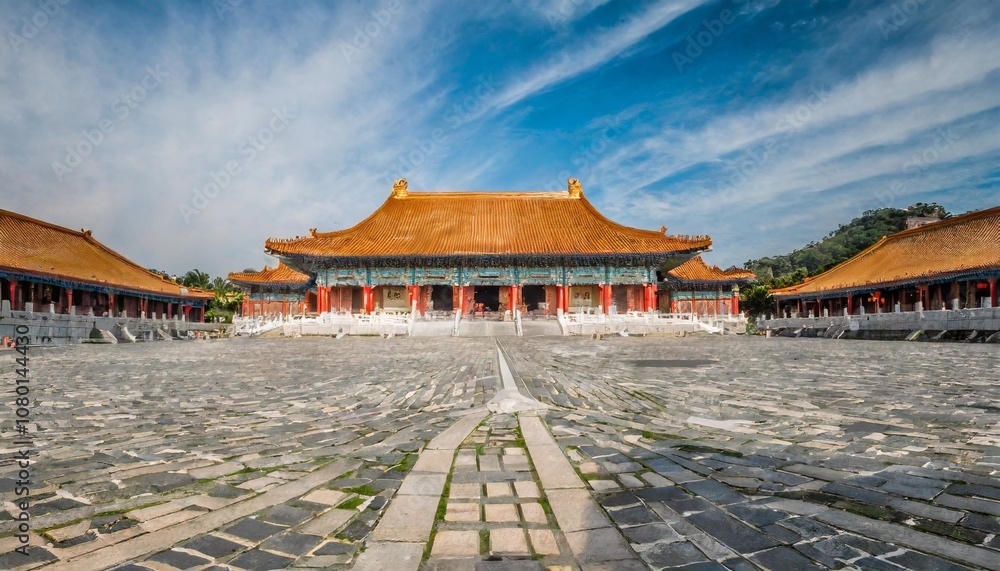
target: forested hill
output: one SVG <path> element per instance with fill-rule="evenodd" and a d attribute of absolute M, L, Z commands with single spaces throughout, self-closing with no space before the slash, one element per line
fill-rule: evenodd
<path fill-rule="evenodd" d="M 936 204 L 917 203 L 904 209 L 888 208 L 866 211 L 859 217 L 835 230 L 818 242 L 811 243 L 786 255 L 750 260 L 743 265 L 755 273 L 763 286 L 782 287 L 799 283 L 806 277 L 818 274 L 846 260 L 875 243 L 883 237 L 906 229 L 906 219 L 910 217 L 937 216 L 943 219 L 951 216 L 944 208 Z"/>

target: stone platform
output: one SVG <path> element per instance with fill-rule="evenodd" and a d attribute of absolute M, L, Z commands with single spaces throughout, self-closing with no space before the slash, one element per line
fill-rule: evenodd
<path fill-rule="evenodd" d="M 0 569 L 243 570 L 294 569 L 732 569 L 1000 569 L 1000 390 L 996 346 L 981 344 L 832 343 L 815 339 L 766 340 L 759 337 L 707 336 L 696 338 L 504 338 L 498 346 L 491 338 L 369 338 L 237 339 L 202 342 L 53 348 L 32 352 L 36 431 L 29 558 L 11 551 L 19 545 L 9 515 L 0 516 Z M 15 470 L 6 447 L 0 469 L 0 500 L 8 513 L 16 513 Z M 495 396 L 512 388 L 539 406 L 514 413 L 490 413 Z M 2 370 L 13 372 L 14 354 L 0 353 Z M 13 425 L 11 413 L 0 418 L 5 437 Z"/>

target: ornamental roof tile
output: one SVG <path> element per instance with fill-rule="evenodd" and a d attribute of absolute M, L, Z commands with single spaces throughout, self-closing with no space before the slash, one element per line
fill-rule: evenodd
<path fill-rule="evenodd" d="M 812 295 L 906 285 L 967 273 L 1000 271 L 1000 206 L 906 230 L 884 237 L 872 246 L 833 268 L 796 285 L 771 291 L 774 295 L 785 297 Z"/>
<path fill-rule="evenodd" d="M 211 299 L 213 294 L 181 286 L 132 262 L 94 239 L 89 230 L 75 231 L 5 210 L 0 210 L 0 269 L 17 274 L 57 279 L 86 286 L 113 288 L 133 292 L 138 295 L 147 294 L 190 299 Z"/>
<path fill-rule="evenodd" d="M 334 232 L 318 233 L 312 230 L 310 236 L 288 240 L 268 239 L 265 249 L 269 253 L 282 257 L 300 256 L 333 258 L 372 259 L 383 257 L 404 258 L 427 258 L 457 256 L 593 256 L 627 254 L 671 256 L 677 254 L 710 250 L 711 240 L 708 236 L 667 236 L 664 229 L 660 232 L 636 229 L 618 224 L 601 215 L 583 195 L 578 186 L 568 192 L 430 192 L 408 193 L 402 180 L 402 192 L 397 188 L 386 202 L 367 218 L 351 228 Z"/>

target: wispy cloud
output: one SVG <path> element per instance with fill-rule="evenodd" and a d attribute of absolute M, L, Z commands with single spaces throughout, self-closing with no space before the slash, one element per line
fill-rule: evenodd
<path fill-rule="evenodd" d="M 643 12 L 633 16 L 625 24 L 607 29 L 587 37 L 576 38 L 576 43 L 549 57 L 544 63 L 527 71 L 524 78 L 511 85 L 497 96 L 492 103 L 498 109 L 507 108 L 582 74 L 593 70 L 608 62 L 685 13 L 705 2 L 705 0 L 677 0 L 658 4 Z"/>

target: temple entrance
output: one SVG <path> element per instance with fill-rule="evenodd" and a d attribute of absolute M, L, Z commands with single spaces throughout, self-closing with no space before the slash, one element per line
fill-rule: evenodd
<path fill-rule="evenodd" d="M 628 303 L 627 286 L 612 286 L 612 298 L 611 302 L 614 307 L 616 313 L 625 313 L 629 310 Z"/>
<path fill-rule="evenodd" d="M 452 286 L 446 286 L 436 285 L 432 287 L 432 292 L 431 299 L 432 305 L 431 309 L 435 311 L 454 311 L 453 289 Z"/>
<path fill-rule="evenodd" d="M 354 313 L 359 313 L 364 311 L 364 289 L 360 287 L 354 287 L 351 291 L 351 311 Z"/>
<path fill-rule="evenodd" d="M 474 302 L 476 311 L 498 311 L 500 304 L 500 286 L 474 286 Z"/>
<path fill-rule="evenodd" d="M 541 309 L 540 304 L 544 307 L 546 297 L 545 286 L 539 285 L 525 285 L 522 289 L 522 299 L 527 311 L 535 311 Z"/>

